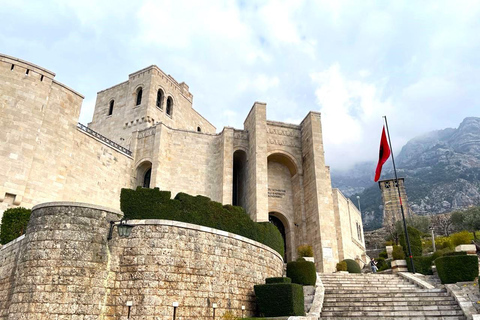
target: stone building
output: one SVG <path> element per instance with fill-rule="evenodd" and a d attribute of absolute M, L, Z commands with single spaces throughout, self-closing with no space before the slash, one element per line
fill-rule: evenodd
<path fill-rule="evenodd" d="M 128 80 L 98 93 L 93 119 L 87 127 L 78 123 L 83 96 L 55 80 L 55 74 L 31 63 L 0 54 L 0 94 L 1 98 L 0 133 L 0 212 L 11 206 L 29 207 L 51 201 L 76 201 L 118 209 L 120 188 L 153 187 L 171 191 L 173 195 L 179 192 L 206 196 L 221 203 L 243 206 L 254 221 L 271 221 L 280 229 L 286 241 L 286 260 L 296 259 L 296 248 L 303 244 L 313 245 L 317 269 L 324 272 L 333 272 L 338 261 L 347 258 L 366 262 L 361 215 L 352 202 L 331 186 L 329 167 L 325 165 L 320 113 L 310 111 L 299 125 L 267 120 L 266 103 L 255 102 L 245 120 L 243 129 L 225 127 L 218 133 L 213 125 L 192 108 L 193 96 L 184 82 L 179 83 L 156 66 L 151 66 L 129 75 Z"/>
<path fill-rule="evenodd" d="M 382 196 L 383 208 L 383 227 L 389 227 L 394 226 L 397 221 L 402 221 L 402 216 L 400 204 L 400 200 L 398 190 L 400 190 L 401 197 L 404 211 L 405 218 L 411 217 L 411 210 L 408 204 L 408 200 L 405 188 L 404 182 L 404 178 L 398 178 L 398 186 L 395 179 L 391 179 L 383 180 L 378 181 L 379 187 L 381 191 Z"/>

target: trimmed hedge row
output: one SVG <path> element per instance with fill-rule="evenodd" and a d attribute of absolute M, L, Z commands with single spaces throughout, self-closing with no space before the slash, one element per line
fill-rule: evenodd
<path fill-rule="evenodd" d="M 455 256 L 444 256 L 439 258 L 435 260 L 435 264 L 437 269 L 438 274 L 443 284 L 453 283 L 465 281 L 473 281 L 477 277 L 479 273 L 478 258 L 476 255 L 457 255 Z"/>
<path fill-rule="evenodd" d="M 350 273 L 361 273 L 361 269 L 359 265 L 355 260 L 350 259 L 346 259 L 342 261 L 345 261 L 347 265 L 347 271 Z"/>
<path fill-rule="evenodd" d="M 412 252 L 412 256 L 421 256 L 422 254 L 422 242 L 421 238 L 422 234 L 421 231 L 420 231 L 413 227 L 409 226 L 407 226 L 407 230 L 409 237 L 410 243 L 410 247 Z M 400 243 L 404 251 L 406 257 L 409 257 L 408 250 L 408 246 L 407 246 L 404 233 L 401 233 L 399 239 L 400 237 Z"/>
<path fill-rule="evenodd" d="M 426 275 L 431 275 L 433 274 L 432 267 L 432 263 L 434 259 L 433 255 L 431 256 L 414 256 L 413 259 L 414 264 L 415 268 L 415 272 L 420 273 Z M 413 271 L 410 259 L 408 258 L 406 259 L 407 263 L 408 271 L 411 272 Z"/>
<path fill-rule="evenodd" d="M 0 243 L 5 244 L 15 239 L 25 233 L 31 214 L 31 210 L 21 207 L 17 207 L 15 208 L 10 208 L 4 211 L 3 216 L 1 220 L 0 235 Z"/>
<path fill-rule="evenodd" d="M 265 317 L 292 316 L 304 316 L 304 299 L 303 288 L 300 284 L 284 283 L 271 283 L 273 284 L 255 285 L 254 288 L 255 294 L 260 316 Z"/>
<path fill-rule="evenodd" d="M 313 286 L 316 282 L 316 271 L 314 262 L 304 261 L 298 261 L 287 262 L 287 277 L 290 278 L 293 283 L 304 285 L 309 285 Z"/>
<path fill-rule="evenodd" d="M 157 188 L 151 189 L 147 188 L 137 187 L 137 190 L 127 189 L 122 189 L 120 198 L 121 208 L 124 213 L 124 219 L 162 219 L 171 220 L 195 224 L 213 228 L 237 234 L 262 243 L 272 248 L 284 257 L 284 244 L 282 236 L 276 227 L 272 224 L 268 222 L 259 223 L 253 222 L 247 213 L 240 207 L 228 205 L 222 206 L 222 204 L 210 200 L 210 198 L 202 196 L 193 196 L 183 193 L 178 193 L 174 199 L 170 199 L 171 195 L 171 191 L 161 191 Z"/>
<path fill-rule="evenodd" d="M 266 278 L 265 280 L 266 284 L 281 283 L 292 283 L 292 280 L 290 278 L 286 277 L 272 277 L 270 278 Z"/>

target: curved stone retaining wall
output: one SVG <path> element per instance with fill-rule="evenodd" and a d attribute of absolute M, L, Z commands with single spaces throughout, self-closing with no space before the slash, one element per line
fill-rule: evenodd
<path fill-rule="evenodd" d="M 281 276 L 283 269 L 283 258 L 272 249 L 246 238 L 214 229 L 178 222 L 162 220 L 133 220 L 128 222 L 137 225 L 129 238 L 119 238 L 115 229 L 113 239 L 107 242 L 109 221 L 120 219 L 121 212 L 96 206 L 76 203 L 47 203 L 33 208 L 31 219 L 24 239 L 18 243 L 18 254 L 1 271 L 6 274 L 2 296 L 10 297 L 3 307 L 4 312 L 0 312 L 0 319 L 70 319 L 127 319 L 128 310 L 127 302 L 131 302 L 131 319 L 148 319 L 163 320 L 172 319 L 173 311 L 172 302 L 179 302 L 176 319 L 212 319 L 213 303 L 217 304 L 216 317 L 220 318 L 226 311 L 232 311 L 236 316 L 241 316 L 241 305 L 246 307 L 245 315 L 251 315 L 255 308 L 253 286 L 264 282 L 267 277 Z M 0 259 L 4 259 L 2 252 L 6 254 L 9 250 L 1 250 Z"/>

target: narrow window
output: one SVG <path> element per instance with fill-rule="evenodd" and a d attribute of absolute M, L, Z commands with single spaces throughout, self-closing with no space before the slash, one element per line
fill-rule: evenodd
<path fill-rule="evenodd" d="M 14 68 L 14 64 L 11 65 L 11 70 L 15 69 Z"/>
<path fill-rule="evenodd" d="M 161 109 L 163 108 L 162 104 L 163 98 L 163 93 L 161 89 L 160 89 L 157 91 L 157 95 L 156 106 Z"/>
<path fill-rule="evenodd" d="M 29 73 L 29 69 L 26 69 L 26 70 L 25 74 L 28 75 Z"/>
<path fill-rule="evenodd" d="M 136 106 L 137 104 L 137 106 L 141 104 L 142 98 L 142 93 L 143 91 L 141 87 L 137 90 Z"/>
<path fill-rule="evenodd" d="M 109 104 L 109 108 L 108 115 L 112 115 L 113 113 L 114 104 L 114 100 L 111 100 Z"/>
<path fill-rule="evenodd" d="M 172 116 L 173 106 L 173 99 L 170 97 L 168 97 L 167 102 L 166 112 L 168 116 L 169 115 Z"/>
<path fill-rule="evenodd" d="M 41 75 L 40 80 L 41 81 L 43 81 L 44 75 Z"/>
<path fill-rule="evenodd" d="M 197 132 L 201 132 L 201 128 L 199 127 L 197 127 Z"/>

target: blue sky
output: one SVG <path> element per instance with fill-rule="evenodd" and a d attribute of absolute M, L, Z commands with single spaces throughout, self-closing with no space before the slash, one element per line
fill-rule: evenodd
<path fill-rule="evenodd" d="M 194 107 L 220 130 L 225 126 L 243 127 L 243 121 L 255 101 L 267 102 L 267 119 L 299 123 L 310 110 L 321 112 L 327 164 L 334 169 L 344 169 L 359 161 L 377 159 L 383 114 L 388 116 L 395 154 L 410 139 L 417 135 L 433 130 L 457 126 L 466 116 L 480 116 L 480 1 L 226 1 L 66 1 L 0 0 L 2 27 L 0 31 L 0 52 L 35 63 L 56 73 L 56 79 L 85 96 L 80 121 L 87 124 L 91 119 L 97 92 L 127 79 L 129 74 L 154 63 L 181 83 L 185 80 L 194 96 Z"/>

